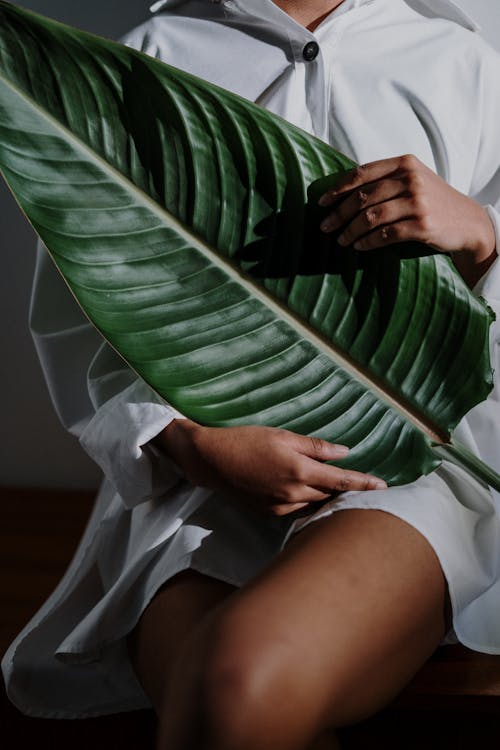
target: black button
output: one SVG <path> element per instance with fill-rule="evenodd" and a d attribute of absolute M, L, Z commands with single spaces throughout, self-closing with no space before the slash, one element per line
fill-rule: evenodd
<path fill-rule="evenodd" d="M 303 57 L 305 61 L 313 61 L 317 56 L 319 52 L 319 46 L 316 42 L 312 41 L 304 45 L 303 52 Z"/>

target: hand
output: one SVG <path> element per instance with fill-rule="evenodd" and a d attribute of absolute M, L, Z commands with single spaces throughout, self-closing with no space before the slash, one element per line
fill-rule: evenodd
<path fill-rule="evenodd" d="M 225 428 L 208 428 L 186 419 L 171 422 L 156 439 L 156 444 L 176 461 L 189 481 L 196 485 L 219 491 L 258 510 L 280 516 L 299 510 L 316 501 L 323 501 L 338 491 L 383 489 L 387 486 L 384 481 L 375 477 L 323 463 L 344 458 L 348 451 L 346 447 L 332 444 L 318 438 L 302 436 L 286 430 L 261 426 L 248 426 Z"/>
<path fill-rule="evenodd" d="M 419 241 L 439 251 L 453 253 L 453 259 L 464 278 L 471 286 L 485 272 L 496 256 L 496 240 L 493 226 L 485 209 L 472 199 L 456 190 L 413 155 L 404 156 L 372 162 L 350 171 L 341 177 L 335 188 L 326 192 L 320 199 L 319 204 L 326 207 L 335 205 L 335 209 L 322 221 L 321 229 L 327 233 L 343 229 L 338 238 L 339 245 L 353 245 L 355 250 L 365 251 L 403 241 Z"/>

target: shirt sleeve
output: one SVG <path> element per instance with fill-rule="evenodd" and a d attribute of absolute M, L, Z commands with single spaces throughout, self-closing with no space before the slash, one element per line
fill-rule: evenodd
<path fill-rule="evenodd" d="M 183 477 L 175 464 L 149 443 L 172 419 L 182 417 L 180 413 L 161 399 L 141 379 L 136 379 L 126 388 L 111 398 L 98 408 L 80 436 L 81 445 L 100 467 L 105 475 L 115 486 L 126 507 L 130 508 L 142 502 L 160 496 L 180 481 Z"/>
<path fill-rule="evenodd" d="M 147 443 L 175 418 L 183 416 L 153 392 L 104 341 L 102 337 L 80 310 L 44 248 L 39 244 L 30 309 L 30 328 L 54 407 L 63 425 L 80 440 L 82 446 L 101 468 L 129 508 L 163 493 L 180 481 L 181 475 L 175 464 Z"/>

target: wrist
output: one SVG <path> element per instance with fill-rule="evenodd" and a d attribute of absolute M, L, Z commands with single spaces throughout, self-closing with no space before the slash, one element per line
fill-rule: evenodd
<path fill-rule="evenodd" d="M 174 418 L 154 439 L 153 441 L 157 448 L 175 461 L 181 466 L 183 457 L 190 447 L 194 446 L 196 436 L 200 431 L 204 429 L 201 425 L 187 418 Z"/>
<path fill-rule="evenodd" d="M 486 208 L 479 206 L 482 220 L 478 228 L 477 237 L 477 246 L 474 253 L 474 259 L 477 265 L 482 264 L 486 261 L 496 257 L 497 253 L 496 242 L 496 233 L 495 228 Z"/>
<path fill-rule="evenodd" d="M 471 289 L 487 271 L 497 257 L 496 234 L 493 223 L 486 209 L 477 204 L 478 214 L 478 220 L 475 224 L 475 229 L 473 237 L 466 247 L 459 251 L 452 253 L 452 259 L 457 269 Z"/>

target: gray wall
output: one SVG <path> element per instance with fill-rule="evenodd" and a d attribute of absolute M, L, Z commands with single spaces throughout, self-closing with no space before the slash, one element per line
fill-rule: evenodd
<path fill-rule="evenodd" d="M 4 185 L 0 183 L 1 249 L 2 267 L 5 271 L 0 276 L 0 317 L 5 323 L 0 330 L 0 350 L 3 354 L 0 369 L 0 392 L 4 397 L 0 431 L 1 438 L 0 459 L 0 485 L 10 485 L 61 487 L 95 487 L 99 473 L 79 448 L 75 440 L 64 433 L 53 413 L 27 328 L 28 299 L 33 266 L 35 241 L 31 231 Z M 33 0 L 19 4 L 63 21 L 115 39 L 148 16 L 148 0 L 85 0 L 81 4 L 64 0 Z M 498 0 L 459 0 L 459 4 L 484 25 L 484 35 L 500 49 L 500 9 Z"/>

